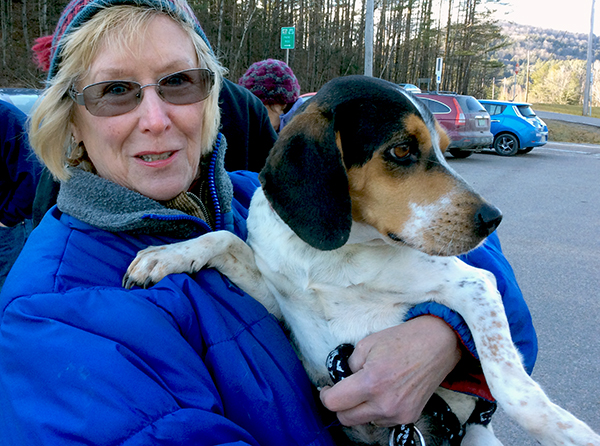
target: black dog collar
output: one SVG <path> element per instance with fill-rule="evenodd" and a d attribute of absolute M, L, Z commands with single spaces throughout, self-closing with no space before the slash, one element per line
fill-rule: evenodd
<path fill-rule="evenodd" d="M 423 411 L 437 431 L 436 435 L 447 440 L 450 446 L 459 446 L 464 436 L 466 424 L 479 424 L 486 426 L 490 423 L 492 416 L 496 409 L 496 404 L 479 398 L 470 417 L 465 425 L 461 424 L 444 399 L 437 394 L 433 394 Z M 352 373 L 348 364 L 348 359 L 354 350 L 354 346 L 350 344 L 341 344 L 329 353 L 326 364 L 329 374 L 334 384 L 351 375 Z M 425 441 L 420 431 L 412 424 L 394 426 L 390 429 L 389 446 L 426 446 Z"/>

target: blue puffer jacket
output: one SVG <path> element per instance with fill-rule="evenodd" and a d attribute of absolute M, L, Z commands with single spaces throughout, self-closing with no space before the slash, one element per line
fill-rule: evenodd
<path fill-rule="evenodd" d="M 33 232 L 4 287 L 0 299 L 0 444 L 18 446 L 83 444 L 108 445 L 334 445 L 319 415 L 310 383 L 277 321 L 259 304 L 214 270 L 204 270 L 192 277 L 182 274 L 169 276 L 150 289 L 125 290 L 121 286 L 122 276 L 139 249 L 201 235 L 210 229 L 202 220 L 163 207 L 158 203 L 90 174 L 79 171 L 62 187 L 58 203 Z M 213 164 L 208 182 L 218 216 L 216 225 L 246 238 L 245 219 L 251 195 L 258 183 L 255 175 L 246 172 L 220 176 Z M 520 332 L 521 339 L 532 339 L 533 329 Z M 528 314 L 516 318 L 529 325 Z M 484 249 L 482 256 L 497 263 Z"/>

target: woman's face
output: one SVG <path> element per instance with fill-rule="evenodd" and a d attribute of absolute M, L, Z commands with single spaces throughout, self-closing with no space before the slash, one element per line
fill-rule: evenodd
<path fill-rule="evenodd" d="M 198 174 L 201 151 L 201 141 L 204 101 L 187 105 L 176 105 L 165 102 L 159 97 L 154 86 L 143 88 L 143 100 L 134 110 L 118 116 L 106 117 L 93 116 L 82 106 L 77 105 L 72 126 L 73 134 L 77 142 L 82 141 L 91 160 L 100 176 L 158 201 L 168 200 L 187 190 Z M 144 85 L 154 83 L 164 76 L 181 70 L 198 67 L 197 55 L 189 35 L 172 19 L 162 15 L 156 17 L 150 22 L 147 33 L 143 33 L 139 45 L 132 45 L 132 51 L 105 45 L 101 48 L 88 73 L 75 87 L 80 91 L 89 84 L 110 80 L 132 80 Z"/>

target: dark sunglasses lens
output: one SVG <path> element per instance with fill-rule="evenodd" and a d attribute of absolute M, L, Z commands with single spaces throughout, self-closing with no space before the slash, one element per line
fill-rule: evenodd
<path fill-rule="evenodd" d="M 214 83 L 214 77 L 212 72 L 206 69 L 191 69 L 178 72 L 165 77 L 158 82 L 159 86 L 159 92 L 165 101 L 178 105 L 183 105 L 190 104 L 202 101 L 207 98 Z"/>
<path fill-rule="evenodd" d="M 132 110 L 138 105 L 140 98 L 140 85 L 134 82 L 120 81 L 108 81 L 93 84 L 83 89 L 83 94 L 86 108 L 92 115 L 99 116 L 114 116 L 126 113 Z"/>

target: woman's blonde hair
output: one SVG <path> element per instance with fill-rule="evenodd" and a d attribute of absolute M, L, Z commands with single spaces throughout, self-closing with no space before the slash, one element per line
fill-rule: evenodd
<path fill-rule="evenodd" d="M 184 11 L 175 11 L 153 6 L 120 5 L 103 8 L 81 26 L 71 32 L 62 39 L 59 65 L 55 76 L 50 79 L 48 85 L 31 118 L 30 125 L 30 142 L 36 154 L 48 168 L 55 178 L 63 181 L 69 179 L 68 166 L 79 166 L 89 171 L 94 171 L 83 146 L 76 146 L 70 130 L 76 105 L 67 93 L 75 83 L 86 75 L 93 61 L 103 44 L 116 45 L 120 49 L 132 50 L 133 45 L 138 42 L 151 21 L 159 14 L 166 14 L 179 24 L 186 33 L 190 36 L 196 51 L 200 67 L 210 69 L 215 75 L 215 82 L 209 97 L 205 100 L 202 139 L 202 154 L 211 150 L 217 135 L 220 123 L 220 114 L 218 101 L 224 70 L 203 38 L 196 32 L 193 17 Z"/>

